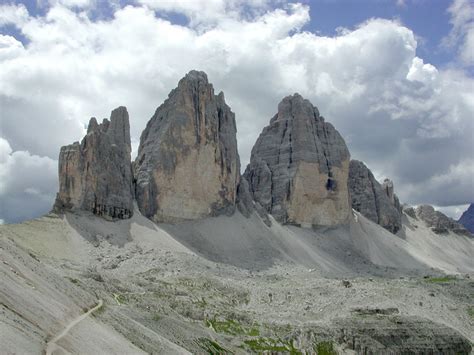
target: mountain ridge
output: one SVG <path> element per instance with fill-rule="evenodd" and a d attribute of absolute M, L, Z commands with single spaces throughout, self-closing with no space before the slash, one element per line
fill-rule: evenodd
<path fill-rule="evenodd" d="M 223 91 L 216 95 L 206 73 L 192 70 L 183 77 L 156 111 L 142 132 L 137 156 L 134 162 L 130 162 L 130 127 L 128 113 L 124 106 L 112 111 L 111 120 L 98 124 L 95 118 L 90 119 L 87 134 L 82 141 L 61 148 L 59 163 L 59 191 L 53 210 L 57 212 L 75 210 L 87 210 L 105 218 L 115 220 L 131 218 L 133 212 L 132 203 L 136 202 L 141 213 L 157 222 L 176 223 L 224 214 L 231 215 L 237 210 L 248 217 L 255 211 L 270 225 L 269 214 L 279 222 L 307 226 L 330 226 L 348 223 L 351 207 L 396 235 L 401 226 L 401 207 L 390 180 L 378 183 L 363 162 L 350 161 L 350 154 L 344 140 L 337 130 L 321 116 L 318 109 L 297 93 L 284 97 L 278 106 L 278 111 L 262 131 L 253 148 L 249 164 L 241 176 L 240 159 L 237 148 L 235 115 L 225 101 Z M 460 226 L 448 222 L 440 212 L 435 212 L 445 227 L 465 233 Z"/>

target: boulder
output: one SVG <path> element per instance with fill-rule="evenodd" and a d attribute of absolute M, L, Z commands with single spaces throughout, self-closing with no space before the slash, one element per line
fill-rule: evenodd
<path fill-rule="evenodd" d="M 235 210 L 237 190 L 240 176 L 240 163 L 237 147 L 235 115 L 226 103 L 222 92 L 216 95 L 204 72 L 192 71 L 179 81 L 178 87 L 171 91 L 165 102 L 158 108 L 141 135 L 138 153 L 134 166 L 136 185 L 135 193 L 138 206 L 142 214 L 157 222 L 175 222 L 197 219 L 224 214 L 232 214 Z"/>
<path fill-rule="evenodd" d="M 264 128 L 252 150 L 250 162 L 245 172 L 244 176 L 249 183 L 250 192 L 255 202 L 259 204 L 279 222 L 307 226 L 331 226 L 346 223 L 350 215 L 350 208 L 347 184 L 350 154 L 343 139 L 330 123 L 326 123 L 316 107 L 298 94 L 283 98 L 278 107 L 278 113 L 270 120 L 270 124 Z"/>
<path fill-rule="evenodd" d="M 397 233 L 402 224 L 401 220 L 402 212 L 398 198 L 395 194 L 393 184 L 389 179 L 385 179 L 382 186 L 376 179 L 368 167 L 360 161 L 355 160 L 351 160 L 349 171 L 349 179 L 348 184 L 350 193 L 352 208 L 374 222 L 382 226 L 386 229 L 393 233 Z"/>
<path fill-rule="evenodd" d="M 132 180 L 130 130 L 128 113 L 125 107 L 119 107 L 111 112 L 110 120 L 104 119 L 102 123 L 98 124 L 95 118 L 91 118 L 88 127 L 86 136 L 81 141 L 62 147 L 59 156 L 59 190 L 53 210 L 59 212 L 78 210 L 85 210 L 108 219 L 125 219 L 131 217 L 133 213 L 133 195 Z"/>

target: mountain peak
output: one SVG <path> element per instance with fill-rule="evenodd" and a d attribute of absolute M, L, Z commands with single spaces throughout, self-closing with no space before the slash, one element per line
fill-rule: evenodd
<path fill-rule="evenodd" d="M 207 75 L 204 71 L 192 70 L 191 69 L 180 81 L 180 83 L 184 81 L 189 82 L 202 82 L 206 84 L 209 84 Z"/>
<path fill-rule="evenodd" d="M 158 222 L 172 222 L 202 218 L 223 213 L 233 213 L 235 209 L 237 188 L 240 177 L 240 163 L 237 148 L 235 117 L 229 106 L 225 103 L 223 94 L 216 95 L 204 72 L 192 70 L 180 80 L 177 88 L 172 91 L 165 102 L 157 109 L 141 136 L 137 159 L 135 163 L 136 195 L 138 206 L 142 214 Z"/>
<path fill-rule="evenodd" d="M 283 98 L 278 107 L 278 113 L 270 120 L 270 124 L 264 128 L 253 148 L 249 165 L 245 173 L 253 198 L 280 222 L 305 225 L 323 225 L 328 226 L 347 223 L 350 213 L 349 199 L 347 185 L 350 154 L 343 139 L 333 126 L 320 119 L 319 112 L 310 102 L 297 93 Z"/>

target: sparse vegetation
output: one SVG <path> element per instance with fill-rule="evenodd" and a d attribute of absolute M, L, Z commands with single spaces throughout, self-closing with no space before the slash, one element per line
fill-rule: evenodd
<path fill-rule="evenodd" d="M 467 311 L 468 315 L 472 318 L 474 318 L 474 306 L 469 306 L 467 309 Z"/>
<path fill-rule="evenodd" d="M 294 347 L 292 340 L 283 340 L 279 338 L 275 339 L 267 337 L 258 337 L 260 338 L 250 339 L 244 340 L 244 345 L 241 347 L 252 352 L 260 352 L 264 351 L 288 353 L 293 355 L 302 354 L 299 350 Z"/>
<path fill-rule="evenodd" d="M 124 304 L 127 303 L 127 299 L 124 295 L 120 294 L 118 294 L 114 293 L 113 296 L 118 305 Z"/>
<path fill-rule="evenodd" d="M 426 278 L 426 282 L 433 283 L 448 283 L 456 280 L 456 277 L 452 276 L 446 276 L 442 277 L 431 277 L 427 279 Z"/>
<path fill-rule="evenodd" d="M 208 352 L 208 353 L 213 355 L 216 354 L 233 354 L 233 352 L 225 348 L 219 344 L 215 341 L 207 338 L 200 338 L 196 339 L 196 344 L 201 348 Z"/>
<path fill-rule="evenodd" d="M 258 328 L 257 327 L 253 327 L 248 331 L 247 335 L 252 336 L 259 336 L 260 334 L 260 332 Z"/>
<path fill-rule="evenodd" d="M 218 333 L 223 333 L 231 335 L 238 335 L 257 336 L 261 335 L 258 326 L 247 327 L 243 326 L 237 321 L 232 319 L 228 320 L 206 319 L 204 324 L 211 329 Z"/>
<path fill-rule="evenodd" d="M 67 278 L 74 284 L 78 284 L 79 282 L 79 280 L 74 278 Z"/>
<path fill-rule="evenodd" d="M 324 342 L 320 342 L 315 345 L 314 349 L 318 355 L 337 355 L 337 352 L 335 351 L 333 343 L 328 341 L 322 341 Z"/>

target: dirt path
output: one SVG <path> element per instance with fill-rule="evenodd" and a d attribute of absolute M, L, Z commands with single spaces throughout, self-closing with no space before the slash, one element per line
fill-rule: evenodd
<path fill-rule="evenodd" d="M 92 313 L 97 310 L 103 305 L 103 301 L 100 299 L 97 305 L 75 319 L 68 324 L 62 331 L 46 344 L 46 355 L 51 355 L 58 350 L 62 353 L 69 353 L 56 343 L 63 337 L 76 325 Z"/>

